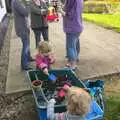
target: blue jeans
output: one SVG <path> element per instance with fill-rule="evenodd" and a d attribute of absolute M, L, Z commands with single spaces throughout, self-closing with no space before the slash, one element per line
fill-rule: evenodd
<path fill-rule="evenodd" d="M 29 62 L 31 58 L 30 51 L 30 44 L 29 33 L 24 34 L 22 37 L 21 35 L 22 47 L 21 60 L 21 68 L 23 69 L 27 67 L 28 66 L 28 62 Z"/>
<path fill-rule="evenodd" d="M 80 53 L 80 40 L 79 39 L 80 33 L 79 32 L 77 33 L 66 33 L 66 52 L 68 59 L 68 61 L 73 62 L 73 61 L 77 61 L 79 53 Z"/>
<path fill-rule="evenodd" d="M 36 45 L 36 49 L 41 39 L 40 36 L 41 38 L 41 33 L 42 35 L 44 40 L 47 41 L 48 41 L 48 28 L 43 28 L 39 29 L 33 29 L 35 35 Z"/>

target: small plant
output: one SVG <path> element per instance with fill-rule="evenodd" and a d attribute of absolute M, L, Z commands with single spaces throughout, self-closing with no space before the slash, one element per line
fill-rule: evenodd
<path fill-rule="evenodd" d="M 42 84 L 40 80 L 34 80 L 33 82 L 32 80 L 32 85 L 33 89 L 37 89 L 36 90 L 40 89 L 40 88 Z"/>
<path fill-rule="evenodd" d="M 108 1 L 104 0 L 106 1 L 90 1 L 84 2 L 84 11 L 83 9 L 84 13 L 116 13 L 117 9 L 119 12 L 120 8 L 119 10 L 120 2 L 114 2 L 110 1 L 106 0 Z"/>

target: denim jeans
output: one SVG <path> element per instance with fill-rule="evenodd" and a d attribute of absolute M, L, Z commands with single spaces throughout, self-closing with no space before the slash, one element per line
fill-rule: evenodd
<path fill-rule="evenodd" d="M 80 33 L 79 32 L 77 33 L 66 33 L 66 52 L 68 59 L 68 61 L 73 62 L 71 61 L 76 61 L 78 58 L 78 56 L 80 52 L 80 40 L 79 39 Z"/>
<path fill-rule="evenodd" d="M 29 60 L 31 59 L 30 50 L 30 44 L 29 33 L 27 33 L 21 36 L 22 46 L 21 60 L 21 68 L 23 69 L 27 67 L 28 65 Z"/>
<path fill-rule="evenodd" d="M 35 29 L 33 30 L 35 35 L 36 45 L 36 49 L 41 39 L 40 36 L 41 38 L 41 33 L 42 35 L 44 40 L 47 41 L 48 41 L 48 28 L 43 28 L 39 29 Z"/>

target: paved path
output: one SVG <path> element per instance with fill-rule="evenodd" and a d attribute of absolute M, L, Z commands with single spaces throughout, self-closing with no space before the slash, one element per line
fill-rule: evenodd
<path fill-rule="evenodd" d="M 79 71 L 78 76 L 79 74 L 80 79 L 85 79 L 92 78 L 97 76 L 101 76 L 118 72 L 120 71 L 120 34 L 114 32 L 97 26 L 93 24 L 85 23 L 84 24 L 84 31 L 80 37 L 81 41 L 81 52 L 80 61 L 78 64 Z M 6 93 L 18 92 L 19 91 L 29 90 L 29 86 L 27 80 L 26 73 L 20 71 L 20 60 L 21 42 L 18 37 L 16 37 L 15 33 L 13 28 L 12 32 L 12 36 L 10 46 L 10 53 L 9 66 L 7 79 L 6 88 Z M 59 68 L 64 67 L 65 61 L 65 57 L 64 59 L 65 53 L 65 47 L 64 49 L 65 43 L 65 38 L 64 34 L 62 30 L 62 23 L 60 22 L 58 23 L 50 23 L 49 34 L 51 43 L 53 47 L 55 53 L 56 61 L 54 67 Z M 31 33 L 31 49 L 33 57 L 36 53 L 35 47 L 34 36 L 32 32 Z"/>

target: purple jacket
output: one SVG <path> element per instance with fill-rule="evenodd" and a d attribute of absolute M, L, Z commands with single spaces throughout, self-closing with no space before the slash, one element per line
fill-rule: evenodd
<path fill-rule="evenodd" d="M 83 1 L 84 0 L 66 0 L 66 4 L 65 5 L 64 10 L 66 14 L 67 15 L 63 16 L 63 26 L 64 32 L 69 33 L 78 32 L 82 32 L 83 28 L 82 17 Z"/>

